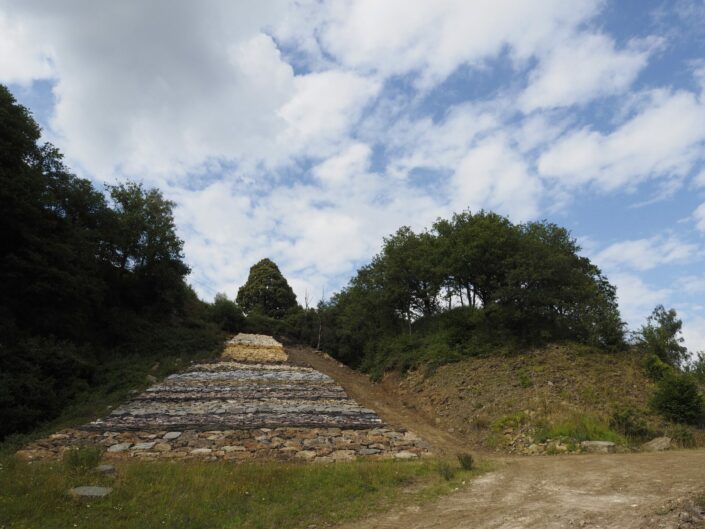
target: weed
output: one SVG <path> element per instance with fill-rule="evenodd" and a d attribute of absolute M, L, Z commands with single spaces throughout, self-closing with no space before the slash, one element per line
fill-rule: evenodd
<path fill-rule="evenodd" d="M 507 428 L 516 428 L 524 424 L 528 421 L 528 416 L 525 412 L 521 411 L 513 414 L 507 415 L 499 418 L 492 423 L 492 429 L 495 431 L 499 431 L 503 430 Z"/>
<path fill-rule="evenodd" d="M 100 447 L 85 447 L 83 448 L 75 448 L 67 451 L 63 457 L 63 462 L 67 469 L 83 473 L 95 468 L 100 462 L 104 453 Z"/>
<path fill-rule="evenodd" d="M 528 388 L 533 386 L 533 381 L 530 374 L 528 373 L 524 370 L 520 371 L 518 376 L 519 380 L 519 383 L 522 388 Z"/>
<path fill-rule="evenodd" d="M 455 470 L 448 462 L 444 461 L 439 461 L 437 468 L 438 472 L 441 477 L 447 481 L 452 480 L 455 476 Z"/>
<path fill-rule="evenodd" d="M 478 415 L 472 418 L 471 423 L 472 427 L 476 430 L 484 430 L 488 428 L 490 424 L 489 420 L 486 416 L 482 415 Z"/>
<path fill-rule="evenodd" d="M 635 440 L 644 439 L 650 436 L 651 432 L 649 429 L 642 413 L 633 408 L 626 407 L 614 411 L 610 420 L 610 427 L 629 438 Z"/>
<path fill-rule="evenodd" d="M 696 444 L 695 439 L 691 431 L 687 426 L 680 424 L 675 424 L 667 431 L 667 435 L 680 447 L 685 448 L 690 448 L 695 447 Z"/>
<path fill-rule="evenodd" d="M 474 459 L 472 455 L 468 453 L 461 453 L 457 455 L 457 458 L 461 468 L 464 470 L 473 470 L 474 466 Z"/>
<path fill-rule="evenodd" d="M 624 444 L 624 438 L 619 434 L 610 429 L 607 423 L 603 420 L 594 416 L 582 414 L 573 414 L 555 423 L 541 425 L 533 437 L 539 442 L 544 442 L 548 439 L 556 439 L 561 438 L 577 442 L 589 440 L 602 440 L 615 442 L 620 444 Z"/>

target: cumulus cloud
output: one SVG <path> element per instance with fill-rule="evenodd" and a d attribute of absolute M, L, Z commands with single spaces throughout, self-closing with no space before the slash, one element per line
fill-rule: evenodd
<path fill-rule="evenodd" d="M 601 132 L 588 127 L 568 133 L 541 155 L 538 161 L 539 172 L 544 176 L 558 179 L 564 184 L 572 187 L 592 183 L 607 191 L 626 186 L 633 186 L 644 180 L 658 176 L 670 178 L 684 178 L 697 162 L 704 157 L 702 144 L 705 139 L 705 103 L 695 94 L 684 91 L 657 90 L 650 94 L 649 103 L 634 116 L 610 132 Z"/>
<path fill-rule="evenodd" d="M 541 193 L 541 182 L 530 173 L 523 158 L 516 153 L 502 136 L 498 135 L 485 140 L 470 150 L 460 163 L 452 178 L 452 193 L 455 209 L 463 209 L 468 206 L 473 210 L 480 210 L 483 206 L 511 216 L 515 220 L 524 220 L 534 218 L 538 212 L 538 203 Z"/>
<path fill-rule="evenodd" d="M 615 273 L 610 275 L 611 282 L 616 286 L 619 306 L 622 316 L 632 329 L 638 328 L 651 313 L 656 305 L 667 304 L 672 293 L 672 289 L 655 287 L 648 284 L 638 276 L 630 273 Z"/>
<path fill-rule="evenodd" d="M 34 79 L 45 79 L 53 76 L 52 57 L 51 48 L 38 42 L 32 32 L 20 18 L 10 16 L 6 13 L 0 12 L 0 56 L 4 57 L 0 65 L 0 82 L 9 84 L 14 83 L 24 85 L 30 84 Z"/>
<path fill-rule="evenodd" d="M 612 244 L 595 255 L 594 261 L 604 268 L 612 269 L 620 267 L 626 267 L 640 271 L 649 270 L 661 265 L 686 262 L 700 256 L 701 252 L 697 245 L 683 241 L 674 236 L 657 236 L 644 239 L 622 241 Z"/>
<path fill-rule="evenodd" d="M 461 0 L 409 3 L 402 0 L 385 1 L 365 0 L 352 3 L 336 0 L 322 5 L 315 3 L 311 9 L 324 11 L 309 18 L 317 23 L 309 30 L 315 32 L 320 45 L 341 64 L 385 77 L 410 73 L 418 74 L 421 86 L 429 86 L 443 80 L 461 64 L 479 65 L 508 48 L 516 60 L 526 60 L 558 35 L 568 32 L 595 14 L 601 5 L 600 1 L 584 0 L 568 3 L 555 0 L 484 0 L 469 2 Z"/>
<path fill-rule="evenodd" d="M 559 107 L 588 102 L 596 97 L 620 93 L 627 89 L 647 63 L 650 50 L 656 42 L 634 41 L 624 50 L 616 50 L 613 39 L 603 34 L 582 33 L 575 36 L 571 36 L 564 41 L 553 45 L 529 76 L 529 85 L 520 97 L 519 106 L 525 113 L 537 109 Z"/>
<path fill-rule="evenodd" d="M 130 176 L 161 187 L 177 204 L 177 220 L 197 291 L 207 297 L 222 289 L 232 295 L 254 261 L 270 256 L 280 264 L 300 297 L 340 288 L 357 266 L 378 251 L 381 238 L 406 223 L 418 230 L 454 210 L 490 208 L 522 221 L 540 216 L 553 199 L 553 210 L 567 207 L 578 192 L 593 185 L 606 191 L 633 187 L 650 178 L 683 180 L 703 158 L 705 107 L 702 94 L 670 86 L 641 93 L 637 104 L 621 97 L 614 121 L 597 123 L 578 115 L 582 105 L 629 90 L 654 53 L 655 39 L 632 40 L 620 45 L 593 22 L 604 4 L 599 0 L 502 0 L 418 2 L 267 0 L 248 5 L 218 0 L 203 5 L 179 0 L 149 2 L 67 2 L 0 0 L 0 81 L 28 84 L 37 79 L 51 80 L 56 103 L 46 135 L 66 153 L 70 166 L 99 182 Z M 671 236 L 631 241 L 603 250 L 601 258 L 623 275 L 623 294 L 628 311 L 642 291 L 649 303 L 666 292 L 649 286 L 632 273 L 687 260 L 688 242 Z M 497 60 L 507 63 L 513 77 L 485 97 L 472 99 L 465 83 L 446 101 L 439 92 L 459 68 L 485 75 Z"/>

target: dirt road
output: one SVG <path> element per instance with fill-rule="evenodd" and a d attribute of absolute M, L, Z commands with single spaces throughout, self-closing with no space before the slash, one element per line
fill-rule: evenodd
<path fill-rule="evenodd" d="M 615 455 L 582 455 L 543 457 L 501 458 L 495 460 L 496 469 L 474 480 L 456 492 L 433 503 L 396 510 L 346 526 L 347 529 L 444 529 L 487 528 L 504 529 L 533 528 L 550 529 L 578 527 L 627 529 L 638 528 L 704 527 L 679 520 L 683 508 L 674 505 L 675 500 L 689 497 L 698 492 L 705 492 L 705 450 L 683 450 L 670 452 Z M 329 358 L 305 349 L 289 349 L 292 361 L 308 364 L 336 378 L 351 396 L 360 403 L 376 410 L 382 418 L 392 424 L 412 429 L 424 437 L 442 452 L 452 453 L 463 449 L 461 442 L 450 434 L 436 429 L 428 418 L 404 407 L 390 388 L 370 383 L 366 377 L 352 371 Z"/>

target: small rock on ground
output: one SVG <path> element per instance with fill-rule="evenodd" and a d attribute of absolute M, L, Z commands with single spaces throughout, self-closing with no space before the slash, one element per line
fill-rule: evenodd
<path fill-rule="evenodd" d="M 108 474 L 106 475 L 115 474 L 116 470 L 114 466 L 109 464 L 101 464 L 96 467 L 96 471 L 102 474 Z"/>
<path fill-rule="evenodd" d="M 69 494 L 74 497 L 83 498 L 100 498 L 106 496 L 112 492 L 112 488 L 108 487 L 92 486 L 80 486 L 69 490 Z"/>

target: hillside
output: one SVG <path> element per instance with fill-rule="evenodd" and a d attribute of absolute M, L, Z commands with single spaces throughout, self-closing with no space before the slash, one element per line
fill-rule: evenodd
<path fill-rule="evenodd" d="M 585 440 L 608 440 L 616 443 L 619 451 L 637 450 L 643 442 L 664 434 L 672 436 L 674 446 L 705 446 L 705 431 L 694 427 L 669 423 L 651 409 L 650 402 L 657 385 L 647 376 L 640 357 L 634 353 L 613 354 L 575 345 L 554 345 L 515 354 L 471 358 L 442 366 L 434 370 L 424 367 L 402 375 L 398 372 L 387 373 L 379 383 L 373 384 L 364 374 L 353 371 L 329 357 L 305 348 L 290 348 L 293 361 L 309 365 L 335 378 L 360 403 L 376 410 L 386 422 L 412 428 L 441 451 L 452 454 L 464 449 L 526 455 L 578 450 L 578 442 Z"/>

